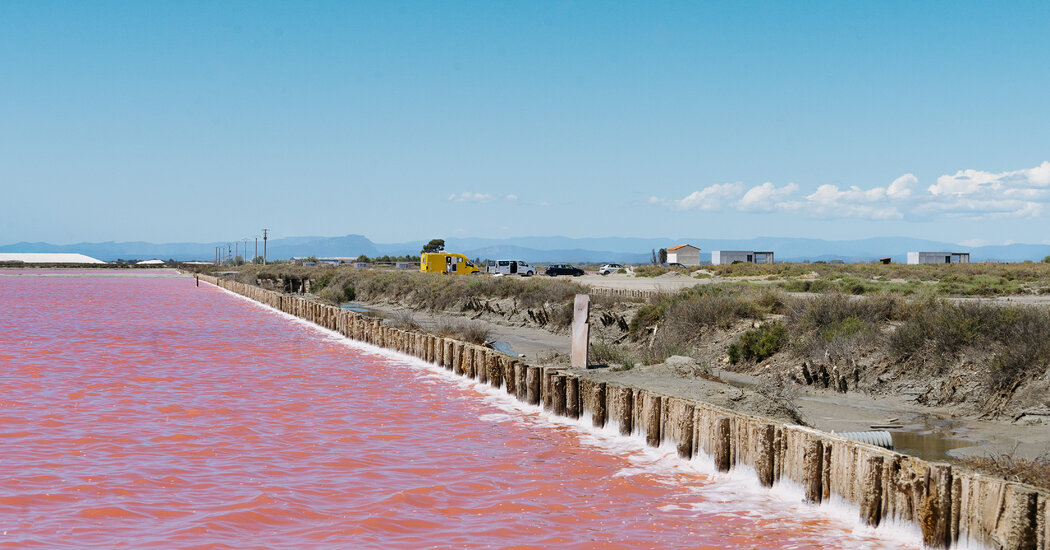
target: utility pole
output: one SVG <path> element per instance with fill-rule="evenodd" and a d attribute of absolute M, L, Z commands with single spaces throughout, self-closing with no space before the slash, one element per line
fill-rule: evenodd
<path fill-rule="evenodd" d="M 243 247 L 244 255 L 244 264 L 247 264 L 247 238 L 243 238 L 244 244 L 244 249 Z"/>
<path fill-rule="evenodd" d="M 254 238 L 255 244 L 254 250 L 255 250 L 253 258 L 253 264 L 258 257 L 258 238 L 257 234 Z"/>
<path fill-rule="evenodd" d="M 267 263 L 267 245 L 268 229 L 263 229 L 264 236 L 263 234 L 264 244 L 264 252 L 263 257 L 264 259 L 263 264 L 266 265 Z"/>

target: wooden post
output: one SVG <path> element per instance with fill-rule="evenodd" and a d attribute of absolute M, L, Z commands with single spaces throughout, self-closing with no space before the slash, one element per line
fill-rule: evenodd
<path fill-rule="evenodd" d="M 774 479 L 774 443 L 775 427 L 771 424 L 766 424 L 758 428 L 758 441 L 754 443 L 758 446 L 758 451 L 754 466 L 760 482 L 767 487 L 772 487 Z"/>
<path fill-rule="evenodd" d="M 574 419 L 581 417 L 582 405 L 582 401 L 580 393 L 580 380 L 575 376 L 567 376 L 565 382 L 565 401 L 566 415 Z"/>
<path fill-rule="evenodd" d="M 458 341 L 453 341 L 453 372 L 458 375 L 463 375 L 463 344 Z"/>
<path fill-rule="evenodd" d="M 606 382 L 595 382 L 591 387 L 592 417 L 592 422 L 595 427 L 604 427 L 607 419 L 606 394 Z"/>
<path fill-rule="evenodd" d="M 488 372 L 488 379 L 491 386 L 498 389 L 504 382 L 503 377 L 502 362 L 498 352 L 490 352 L 488 356 L 486 364 Z"/>
<path fill-rule="evenodd" d="M 803 484 L 807 501 L 811 503 L 820 503 L 822 500 L 822 489 L 823 473 L 824 469 L 823 462 L 824 451 L 823 444 L 819 437 L 810 434 L 804 450 Z"/>
<path fill-rule="evenodd" d="M 722 417 L 716 420 L 715 428 L 714 451 L 714 460 L 717 470 L 721 472 L 729 472 L 731 465 L 731 432 L 730 419 L 727 417 Z"/>
<path fill-rule="evenodd" d="M 516 393 L 516 380 L 514 374 L 516 362 L 512 362 L 509 358 L 505 360 L 501 360 L 496 363 L 497 367 L 500 371 L 503 384 L 507 393 L 513 395 Z"/>
<path fill-rule="evenodd" d="M 454 370 L 454 342 L 450 339 L 446 338 L 444 341 L 444 365 L 446 369 L 450 370 Z"/>
<path fill-rule="evenodd" d="M 566 376 L 563 374 L 555 374 L 550 378 L 551 402 L 551 407 L 554 413 L 560 416 L 566 416 Z"/>
<path fill-rule="evenodd" d="M 634 406 L 633 391 L 629 388 L 620 387 L 616 393 L 618 404 L 620 431 L 622 435 L 631 435 L 633 432 L 633 410 Z"/>
<path fill-rule="evenodd" d="M 662 441 L 661 424 L 661 405 L 662 400 L 661 396 L 655 395 L 651 392 L 646 391 L 643 395 L 642 404 L 642 417 L 645 423 L 646 437 L 647 444 L 652 447 L 658 447 Z"/>
<path fill-rule="evenodd" d="M 862 478 L 860 482 L 861 492 L 860 512 L 861 518 L 867 525 L 874 527 L 879 525 L 882 513 L 883 483 L 882 476 L 884 460 L 881 455 L 871 455 L 866 458 L 861 474 Z M 943 542 L 947 542 L 946 538 Z"/>
<path fill-rule="evenodd" d="M 527 366 L 519 362 L 514 362 L 512 365 L 514 373 L 516 396 L 517 399 L 522 402 L 529 402 L 527 394 L 528 388 L 528 384 L 526 378 Z"/>
<path fill-rule="evenodd" d="M 474 361 L 474 347 L 468 343 L 463 346 L 463 374 L 469 378 L 475 378 Z"/>
<path fill-rule="evenodd" d="M 536 405 L 540 405 L 540 397 L 541 373 L 539 367 L 533 366 L 527 366 L 526 375 L 526 389 L 527 387 L 526 399 L 529 404 Z"/>
<path fill-rule="evenodd" d="M 588 362 L 589 328 L 588 320 L 589 312 L 589 296 L 585 294 L 576 294 L 574 302 L 574 315 L 572 324 L 571 359 L 571 366 L 574 368 L 587 368 Z"/>

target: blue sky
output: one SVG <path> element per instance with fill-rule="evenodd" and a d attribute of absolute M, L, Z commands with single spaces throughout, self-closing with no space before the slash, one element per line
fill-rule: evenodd
<path fill-rule="evenodd" d="M 22 241 L 222 241 L 254 235 L 267 226 L 274 236 L 363 234 L 379 242 L 462 236 L 504 237 L 530 235 L 745 238 L 770 235 L 843 239 L 901 235 L 972 244 L 1050 241 L 1050 2 L 934 2 L 633 2 L 284 2 L 10 2 L 0 2 L 0 244 Z"/>

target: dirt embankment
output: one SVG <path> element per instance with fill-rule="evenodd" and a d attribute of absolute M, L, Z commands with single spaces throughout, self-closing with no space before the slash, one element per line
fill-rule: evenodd
<path fill-rule="evenodd" d="M 781 291 L 770 288 L 699 285 L 674 297 L 643 301 L 593 297 L 591 364 L 605 366 L 587 374 L 830 431 L 862 431 L 885 426 L 913 446 L 912 452 L 933 459 L 1004 452 L 1032 458 L 1043 454 L 1050 439 L 1050 380 L 1045 368 L 1039 371 L 1043 350 L 1037 342 L 1043 326 L 1038 314 L 1018 314 L 1010 309 L 899 298 L 819 295 L 797 300 Z M 475 323 L 498 349 L 524 355 L 533 363 L 568 366 L 568 307 L 573 293 L 585 290 L 572 280 L 468 279 L 392 277 L 387 274 L 373 274 L 353 282 L 355 303 L 387 319 L 387 323 L 413 323 L 438 334 L 452 323 Z M 731 347 L 740 345 L 744 336 L 774 325 L 783 326 L 782 340 L 766 355 L 729 361 Z M 318 290 L 315 282 L 299 289 Z"/>

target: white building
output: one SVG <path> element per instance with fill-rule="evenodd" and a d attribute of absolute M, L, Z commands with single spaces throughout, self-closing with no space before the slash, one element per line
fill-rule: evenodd
<path fill-rule="evenodd" d="M 105 262 L 82 254 L 70 253 L 0 253 L 0 262 L 18 262 L 28 264 L 104 264 Z"/>
<path fill-rule="evenodd" d="M 678 263 L 687 266 L 697 266 L 700 264 L 699 259 L 700 248 L 687 244 L 682 244 L 666 249 L 668 263 Z"/>
<path fill-rule="evenodd" d="M 774 253 L 771 251 L 712 251 L 712 265 L 727 265 L 736 262 L 766 264 L 774 264 Z"/>
<path fill-rule="evenodd" d="M 913 265 L 922 264 L 941 264 L 970 263 L 970 253 L 944 252 L 907 252 L 907 264 Z"/>

